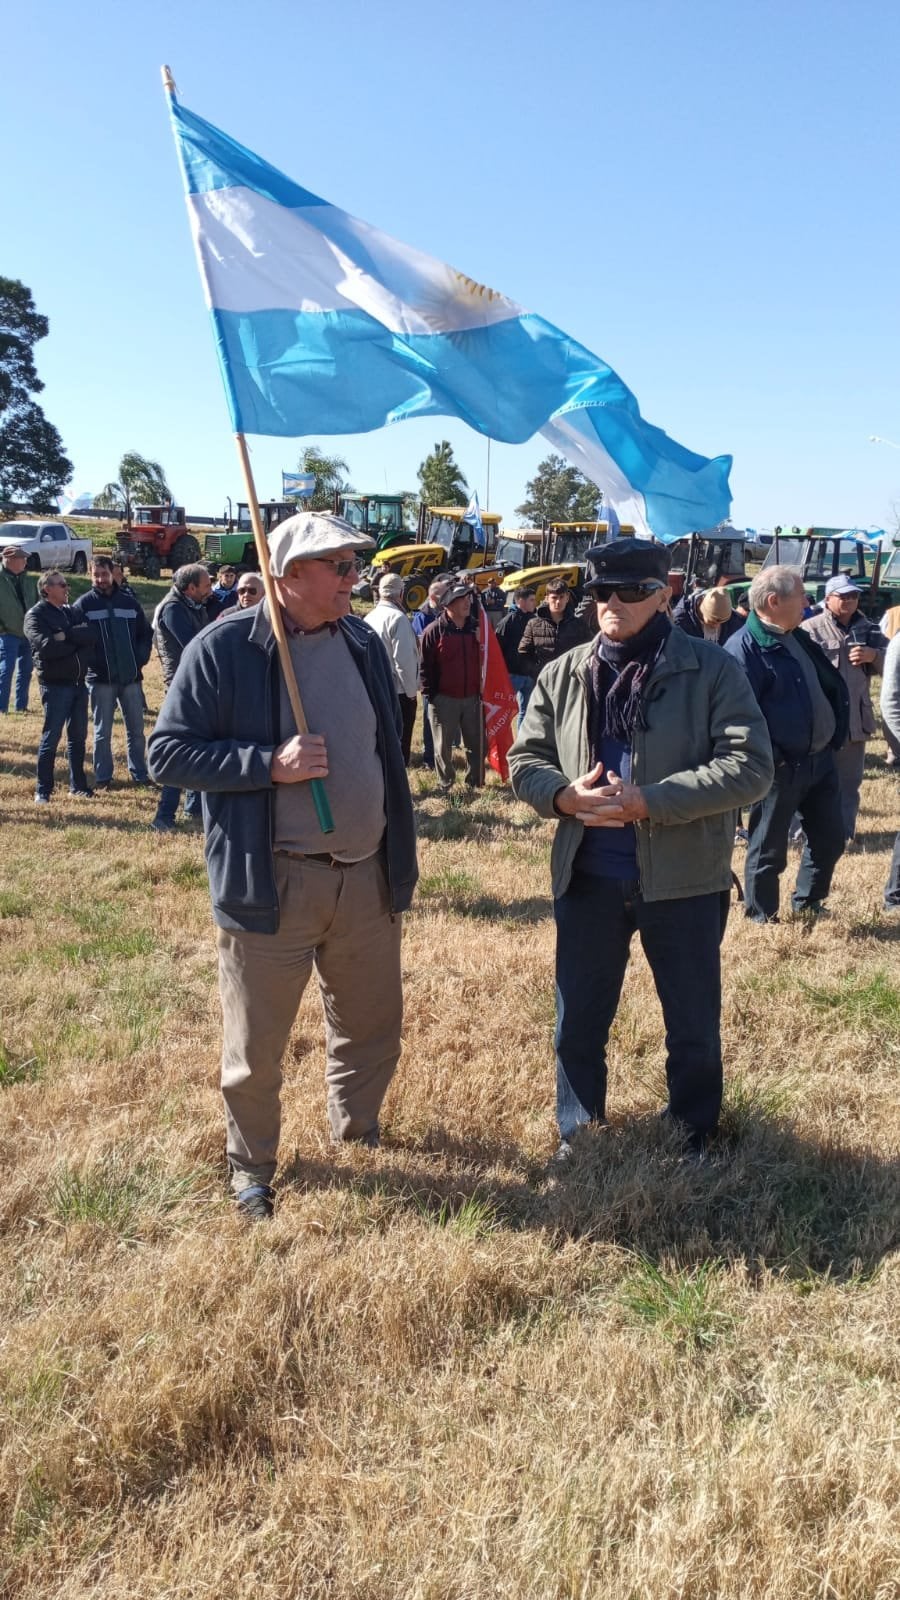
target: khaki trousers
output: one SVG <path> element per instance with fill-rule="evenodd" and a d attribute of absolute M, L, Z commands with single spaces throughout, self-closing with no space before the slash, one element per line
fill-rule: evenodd
<path fill-rule="evenodd" d="M 400 964 L 401 918 L 391 917 L 384 865 L 380 854 L 346 868 L 276 854 L 275 863 L 281 925 L 275 935 L 218 929 L 219 981 L 223 1018 L 222 1092 L 225 1104 L 227 1147 L 235 1189 L 245 1185 L 249 1176 L 269 1184 L 275 1173 L 280 1130 L 282 1059 L 306 983 L 315 967 L 325 1014 L 327 1105 L 332 1140 L 377 1140 L 380 1107 L 400 1055 L 402 1000 Z"/>
<path fill-rule="evenodd" d="M 482 704 L 479 696 L 456 698 L 439 694 L 430 699 L 428 709 L 433 737 L 436 773 L 441 787 L 450 787 L 454 780 L 453 751 L 456 735 L 460 734 L 466 759 L 466 783 L 475 788 L 483 782 L 480 762 L 483 721 Z"/>

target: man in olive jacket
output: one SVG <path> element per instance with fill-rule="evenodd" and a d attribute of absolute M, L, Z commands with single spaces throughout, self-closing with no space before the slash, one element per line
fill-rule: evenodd
<path fill-rule="evenodd" d="M 20 546 L 11 543 L 3 549 L 0 558 L 0 713 L 8 713 L 14 673 L 16 677 L 15 710 L 22 713 L 27 710 L 32 667 L 32 651 L 24 627 L 25 614 L 39 601 L 36 578 L 26 570 L 26 554 Z"/>
<path fill-rule="evenodd" d="M 735 812 L 766 794 L 774 766 L 766 724 L 742 673 L 720 648 L 670 627 L 666 550 L 645 540 L 619 539 L 589 551 L 586 588 L 597 600 L 598 639 L 566 653 L 540 673 L 509 761 L 513 791 L 544 817 L 559 819 L 551 864 L 557 936 L 557 1118 L 564 1161 L 579 1126 L 606 1121 L 607 1039 L 617 1009 L 633 934 L 638 932 L 653 975 L 666 1023 L 668 1116 L 683 1137 L 689 1157 L 699 1159 L 717 1126 L 722 1094 L 719 949 L 728 907 Z"/>

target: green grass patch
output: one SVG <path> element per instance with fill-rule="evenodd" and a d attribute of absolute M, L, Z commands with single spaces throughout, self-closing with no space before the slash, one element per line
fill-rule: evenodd
<path fill-rule="evenodd" d="M 449 869 L 438 873 L 420 878 L 418 888 L 419 898 L 428 901 L 442 901 L 452 908 L 453 904 L 460 901 L 468 902 L 481 892 L 481 885 L 475 876 L 465 871 Z"/>
<path fill-rule="evenodd" d="M 665 1270 L 647 1257 L 638 1256 L 636 1267 L 624 1280 L 618 1295 L 619 1302 L 635 1323 L 654 1328 L 671 1343 L 692 1345 L 698 1348 L 710 1348 L 727 1330 L 731 1322 L 721 1305 L 721 1274 L 717 1263 L 706 1261 L 690 1269 Z"/>
<path fill-rule="evenodd" d="M 497 1231 L 501 1224 L 495 1206 L 489 1201 L 476 1194 L 465 1196 L 444 1196 L 436 1206 L 433 1199 L 414 1194 L 413 1198 L 417 1210 L 433 1226 L 444 1229 L 464 1238 L 484 1238 Z"/>
<path fill-rule="evenodd" d="M 38 1056 L 33 1056 L 18 1062 L 11 1055 L 7 1047 L 0 1040 L 0 1088 L 7 1087 L 22 1083 L 36 1081 L 43 1075 L 44 1065 Z"/>
<path fill-rule="evenodd" d="M 205 865 L 202 861 L 188 860 L 174 867 L 169 874 L 170 881 L 180 886 L 188 888 L 207 888 L 208 877 Z"/>
<path fill-rule="evenodd" d="M 722 1111 L 722 1130 L 726 1137 L 739 1138 L 746 1134 L 752 1126 L 762 1123 L 780 1123 L 788 1112 L 792 1103 L 791 1087 L 783 1080 L 768 1082 L 755 1082 L 740 1074 L 730 1074 L 726 1077 Z"/>
<path fill-rule="evenodd" d="M 103 963 L 122 959 L 127 960 L 154 953 L 157 948 L 157 938 L 150 930 L 136 930 L 131 932 L 114 932 L 92 939 L 64 941 L 56 948 L 67 962 Z"/>
<path fill-rule="evenodd" d="M 22 895 L 10 890 L 0 890 L 0 919 L 13 918 L 25 918 L 31 913 L 28 901 Z"/>
<path fill-rule="evenodd" d="M 126 1151 L 113 1150 L 92 1167 L 80 1170 L 64 1162 L 51 1176 L 48 1191 L 48 1204 L 51 1215 L 62 1224 L 93 1223 L 128 1239 L 138 1237 L 140 1219 L 161 1218 L 176 1208 L 181 1201 L 193 1194 L 210 1175 L 201 1169 L 176 1177 L 152 1162 L 133 1162 Z"/>
<path fill-rule="evenodd" d="M 900 1040 L 900 988 L 890 981 L 882 969 L 870 975 L 848 974 L 838 984 L 817 986 L 798 980 L 799 987 L 815 1007 L 822 1012 L 838 1011 L 844 1021 L 894 1040 Z"/>

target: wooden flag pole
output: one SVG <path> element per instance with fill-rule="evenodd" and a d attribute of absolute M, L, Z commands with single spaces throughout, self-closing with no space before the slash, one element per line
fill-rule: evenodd
<path fill-rule="evenodd" d="M 245 436 L 238 432 L 235 437 L 246 489 L 254 538 L 267 604 L 278 651 L 280 664 L 298 733 L 303 734 L 309 731 L 303 708 L 286 634 L 280 605 L 269 568 L 269 549 L 262 522 Z M 309 780 L 317 816 L 322 833 L 327 834 L 335 831 L 324 782 L 320 777 Z"/>
<path fill-rule="evenodd" d="M 235 436 L 245 484 L 259 566 L 282 671 L 298 734 L 309 733 L 285 632 L 282 614 L 269 568 L 269 549 L 264 530 L 245 436 L 239 432 Z M 323 835 L 335 830 L 323 779 L 313 778 L 309 782 L 319 824 Z M 175 93 L 175 81 L 168 65 L 160 68 L 164 89 L 171 102 Z M 212 303 L 201 257 L 200 269 L 209 304 Z"/>

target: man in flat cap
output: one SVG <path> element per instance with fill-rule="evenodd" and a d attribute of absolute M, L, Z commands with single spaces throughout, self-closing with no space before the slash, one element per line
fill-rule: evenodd
<path fill-rule="evenodd" d="M 374 543 L 337 516 L 303 512 L 282 522 L 270 536 L 270 566 L 310 733 L 297 734 L 278 657 L 267 601 L 248 611 L 235 607 L 187 644 L 149 745 L 154 780 L 203 792 L 207 863 L 218 943 L 223 1027 L 222 1081 L 232 1190 L 242 1215 L 255 1220 L 272 1216 L 280 1125 L 281 1062 L 305 985 L 315 968 L 325 1013 L 330 1138 L 378 1145 L 380 1107 L 399 1057 L 401 1042 L 400 914 L 409 907 L 417 876 L 413 812 L 401 748 L 401 720 L 388 659 L 381 640 L 349 611 L 356 552 Z M 309 780 L 324 779 L 334 832 L 322 834 Z"/>
<path fill-rule="evenodd" d="M 648 541 L 622 538 L 588 551 L 586 589 L 596 600 L 598 637 L 551 662 L 538 677 L 509 760 L 513 790 L 542 816 L 559 819 L 551 860 L 556 926 L 558 1160 L 566 1161 L 578 1128 L 606 1121 L 607 1042 L 620 997 L 632 936 L 638 931 L 660 997 L 666 1029 L 667 1117 L 682 1139 L 687 1157 L 700 1160 L 717 1125 L 722 1095 L 719 949 L 728 907 L 736 810 L 760 798 L 771 784 L 773 765 L 766 725 L 744 676 L 723 650 L 670 626 L 666 550 Z"/>
<path fill-rule="evenodd" d="M 423 693 L 427 698 L 434 745 L 435 765 L 439 788 L 447 794 L 454 783 L 453 748 L 458 734 L 461 738 L 466 760 L 466 785 L 479 788 L 484 782 L 484 740 L 481 692 L 481 661 L 477 620 L 473 614 L 473 590 L 462 580 L 452 583 L 442 596 L 440 616 L 421 634 L 421 680 Z"/>

